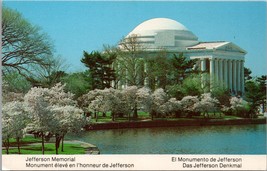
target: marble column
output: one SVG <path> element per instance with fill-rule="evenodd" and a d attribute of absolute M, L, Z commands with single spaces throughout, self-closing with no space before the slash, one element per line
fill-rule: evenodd
<path fill-rule="evenodd" d="M 223 61 L 221 58 L 219 61 L 219 81 L 222 82 L 223 82 Z"/>
<path fill-rule="evenodd" d="M 233 60 L 233 90 L 236 95 L 237 91 L 237 72 L 235 71 L 237 71 L 236 67 L 237 69 L 236 60 Z"/>
<path fill-rule="evenodd" d="M 200 59 L 201 63 L 201 71 L 204 72 L 206 71 L 206 59 L 204 58 L 202 58 Z M 205 87 L 205 81 L 204 74 L 202 74 L 201 77 L 201 84 L 202 88 Z"/>
<path fill-rule="evenodd" d="M 232 60 L 230 60 L 228 61 L 229 67 L 228 72 L 229 70 L 228 74 L 229 78 L 228 80 L 229 80 L 228 84 L 228 88 L 232 91 L 233 91 L 233 86 L 232 82 L 233 78 L 232 79 L 233 71 L 232 67 L 233 63 L 232 65 Z"/>
<path fill-rule="evenodd" d="M 224 62 L 224 80 L 223 78 L 224 82 L 224 84 L 226 87 L 230 87 L 228 85 L 228 71 L 229 73 L 228 66 L 228 60 L 225 59 Z"/>
<path fill-rule="evenodd" d="M 217 59 L 215 59 L 215 76 L 214 76 L 216 81 L 220 80 L 219 79 L 219 60 Z"/>
<path fill-rule="evenodd" d="M 210 78 L 211 90 L 212 88 L 214 79 L 215 71 L 214 67 L 215 63 L 214 65 L 215 60 L 212 58 L 211 57 L 209 63 L 210 61 Z"/>
<path fill-rule="evenodd" d="M 202 58 L 200 59 L 201 63 L 201 71 L 205 71 L 206 69 L 206 59 L 204 58 Z"/>

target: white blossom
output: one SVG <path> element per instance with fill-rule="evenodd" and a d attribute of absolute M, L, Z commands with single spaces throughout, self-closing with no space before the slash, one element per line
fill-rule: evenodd
<path fill-rule="evenodd" d="M 233 97 L 231 97 L 230 102 L 231 107 L 229 108 L 232 110 L 236 113 L 238 114 L 239 111 L 243 110 L 247 110 L 247 106 L 248 102 L 247 102 L 241 98 Z"/>
<path fill-rule="evenodd" d="M 2 111 L 2 137 L 3 143 L 7 150 L 9 147 L 9 140 L 10 138 L 14 138 L 18 140 L 23 137 L 23 136 L 25 132 L 24 130 L 28 121 L 27 114 L 27 110 L 26 112 L 25 106 L 23 102 L 13 101 L 14 102 L 10 102 L 3 104 Z"/>
<path fill-rule="evenodd" d="M 194 112 L 195 110 L 195 104 L 199 102 L 199 100 L 197 96 L 185 96 L 181 101 L 181 105 L 184 111 L 189 112 Z"/>
<path fill-rule="evenodd" d="M 204 112 L 204 114 L 206 114 L 211 111 L 215 111 L 218 105 L 219 105 L 219 101 L 215 98 L 214 99 L 211 95 L 211 93 L 205 93 L 201 95 L 200 100 L 199 102 L 198 100 L 198 102 L 194 104 L 194 107 L 196 111 Z"/>

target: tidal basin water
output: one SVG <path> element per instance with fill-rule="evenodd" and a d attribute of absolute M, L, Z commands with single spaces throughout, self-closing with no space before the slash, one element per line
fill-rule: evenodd
<path fill-rule="evenodd" d="M 260 124 L 258 125 L 238 125 L 216 126 L 204 126 L 198 127 L 194 126 L 182 127 L 146 128 L 130 129 L 119 129 L 107 130 L 89 131 L 79 135 L 68 137 L 87 142 L 97 146 L 102 154 L 266 154 L 266 124 Z"/>

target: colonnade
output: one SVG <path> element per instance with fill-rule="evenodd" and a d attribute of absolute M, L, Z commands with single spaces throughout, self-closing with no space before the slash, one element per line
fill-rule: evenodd
<path fill-rule="evenodd" d="M 214 80 L 219 82 L 223 82 L 224 86 L 226 86 L 232 94 L 244 93 L 244 60 L 240 59 L 234 59 L 214 58 L 209 58 L 208 60 L 205 58 L 201 58 L 201 64 L 200 62 L 201 67 L 201 71 L 206 71 L 207 69 L 207 60 L 209 63 L 209 69 L 211 80 L 211 81 Z"/>
<path fill-rule="evenodd" d="M 199 58 L 200 60 L 200 67 L 201 71 L 209 71 L 211 83 L 211 89 L 212 91 L 213 81 L 215 81 L 224 85 L 232 94 L 239 95 L 243 95 L 244 91 L 244 61 L 241 57 L 241 59 L 225 58 L 218 58 L 210 57 L 208 58 Z M 130 85 L 127 79 L 128 77 L 130 78 L 134 78 L 133 74 L 137 74 L 136 80 L 132 80 L 135 81 L 131 84 L 135 85 L 135 84 L 147 86 L 149 83 L 149 78 L 141 74 L 149 72 L 148 68 L 148 64 L 145 62 L 141 62 L 138 64 L 143 66 L 139 68 L 138 66 L 139 70 L 135 70 L 135 73 L 129 73 L 127 69 L 126 68 L 122 69 L 119 65 L 118 67 L 121 74 L 124 75 L 118 82 L 118 88 L 126 88 L 128 84 L 129 85 Z M 114 86 L 114 83 L 111 85 Z M 142 75 L 137 75 L 140 74 Z"/>

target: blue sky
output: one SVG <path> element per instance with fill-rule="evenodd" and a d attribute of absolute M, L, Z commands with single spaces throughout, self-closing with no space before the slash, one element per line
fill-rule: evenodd
<path fill-rule="evenodd" d="M 144 21 L 153 18 L 164 17 L 173 19 L 183 24 L 197 36 L 200 41 L 231 41 L 247 51 L 245 66 L 251 69 L 254 76 L 266 74 L 267 69 L 266 38 L 266 2 L 182 2 L 176 1 L 163 2 L 127 1 L 123 2 L 117 1 L 112 2 L 104 1 L 83 1 L 79 2 L 73 1 L 60 1 L 56 2 L 48 1 L 27 1 L 23 2 L 17 1 L 7 1 L 2 4 L 18 11 L 32 23 L 41 27 L 43 31 L 49 35 L 55 45 L 56 55 L 61 55 L 70 66 L 69 70 L 73 72 L 86 69 L 80 61 L 84 50 L 90 52 L 94 50 L 102 50 L 103 44 L 114 45 L 138 25 Z"/>

